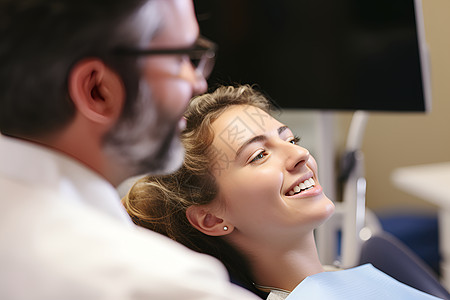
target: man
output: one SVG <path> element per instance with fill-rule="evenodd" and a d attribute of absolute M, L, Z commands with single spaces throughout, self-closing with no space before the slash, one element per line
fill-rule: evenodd
<path fill-rule="evenodd" d="M 253 299 L 252 295 L 229 283 L 224 269 L 216 260 L 193 252 L 155 233 L 134 227 L 121 205 L 115 187 L 126 178 L 142 173 L 169 172 L 179 167 L 183 157 L 183 150 L 178 139 L 178 133 L 183 127 L 182 114 L 191 95 L 205 91 L 207 74 L 214 48 L 212 43 L 200 38 L 191 0 L 137 0 L 117 1 L 93 0 L 0 0 L 0 130 L 0 202 L 0 299 Z M 190 59 L 200 58 L 199 65 L 193 65 Z"/>

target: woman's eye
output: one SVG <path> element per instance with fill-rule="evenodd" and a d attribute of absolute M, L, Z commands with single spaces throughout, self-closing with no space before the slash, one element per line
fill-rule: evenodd
<path fill-rule="evenodd" d="M 258 153 L 250 162 L 251 163 L 252 163 L 264 158 L 267 154 L 265 151 L 262 151 Z"/>
<path fill-rule="evenodd" d="M 300 138 L 297 136 L 296 136 L 290 140 L 289 139 L 289 143 L 291 143 L 297 145 L 298 145 L 299 141 L 300 143 Z"/>

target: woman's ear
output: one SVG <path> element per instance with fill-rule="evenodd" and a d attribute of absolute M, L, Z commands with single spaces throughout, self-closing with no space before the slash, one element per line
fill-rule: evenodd
<path fill-rule="evenodd" d="M 215 215 L 207 206 L 201 205 L 187 207 L 186 214 L 187 218 L 193 227 L 203 233 L 207 235 L 214 236 L 222 236 L 230 233 L 233 231 L 234 227 L 227 223 L 221 218 Z"/>
<path fill-rule="evenodd" d="M 95 123 L 109 125 L 115 124 L 122 111 L 125 99 L 125 89 L 122 80 L 118 74 L 104 64 L 104 62 L 98 59 L 85 59 L 76 63 L 69 74 L 68 83 L 68 89 L 70 97 L 79 112 L 86 118 Z"/>

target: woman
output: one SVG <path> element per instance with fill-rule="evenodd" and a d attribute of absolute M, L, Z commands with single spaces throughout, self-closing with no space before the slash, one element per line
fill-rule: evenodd
<path fill-rule="evenodd" d="M 182 140 L 186 149 L 186 157 L 182 168 L 173 175 L 146 177 L 138 181 L 123 200 L 124 204 L 135 223 L 168 236 L 194 250 L 212 255 L 222 261 L 230 273 L 232 279 L 263 297 L 278 295 L 283 298 L 307 277 L 324 271 L 318 256 L 312 231 L 329 218 L 334 210 L 334 205 L 325 195 L 319 183 L 316 162 L 306 149 L 298 145 L 298 140 L 288 127 L 271 117 L 269 100 L 249 86 L 221 87 L 212 93 L 193 98 L 185 115 L 187 125 L 182 134 Z"/>

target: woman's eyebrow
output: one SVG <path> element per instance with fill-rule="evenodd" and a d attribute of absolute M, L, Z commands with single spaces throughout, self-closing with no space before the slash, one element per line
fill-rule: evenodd
<path fill-rule="evenodd" d="M 258 135 L 246 141 L 240 146 L 236 152 L 236 158 L 240 155 L 245 148 L 246 147 L 253 143 L 258 142 L 264 141 L 268 138 L 264 135 Z"/>
<path fill-rule="evenodd" d="M 278 133 L 279 135 L 286 130 L 290 128 L 287 126 L 280 126 L 282 127 L 278 128 Z"/>
<path fill-rule="evenodd" d="M 247 146 L 253 143 L 259 142 L 267 140 L 267 137 L 264 135 L 260 135 L 253 137 L 246 141 L 240 146 L 236 152 L 236 156 L 235 157 L 237 158 Z M 277 129 L 278 135 L 279 135 L 287 129 L 289 129 L 288 126 L 282 126 Z"/>

